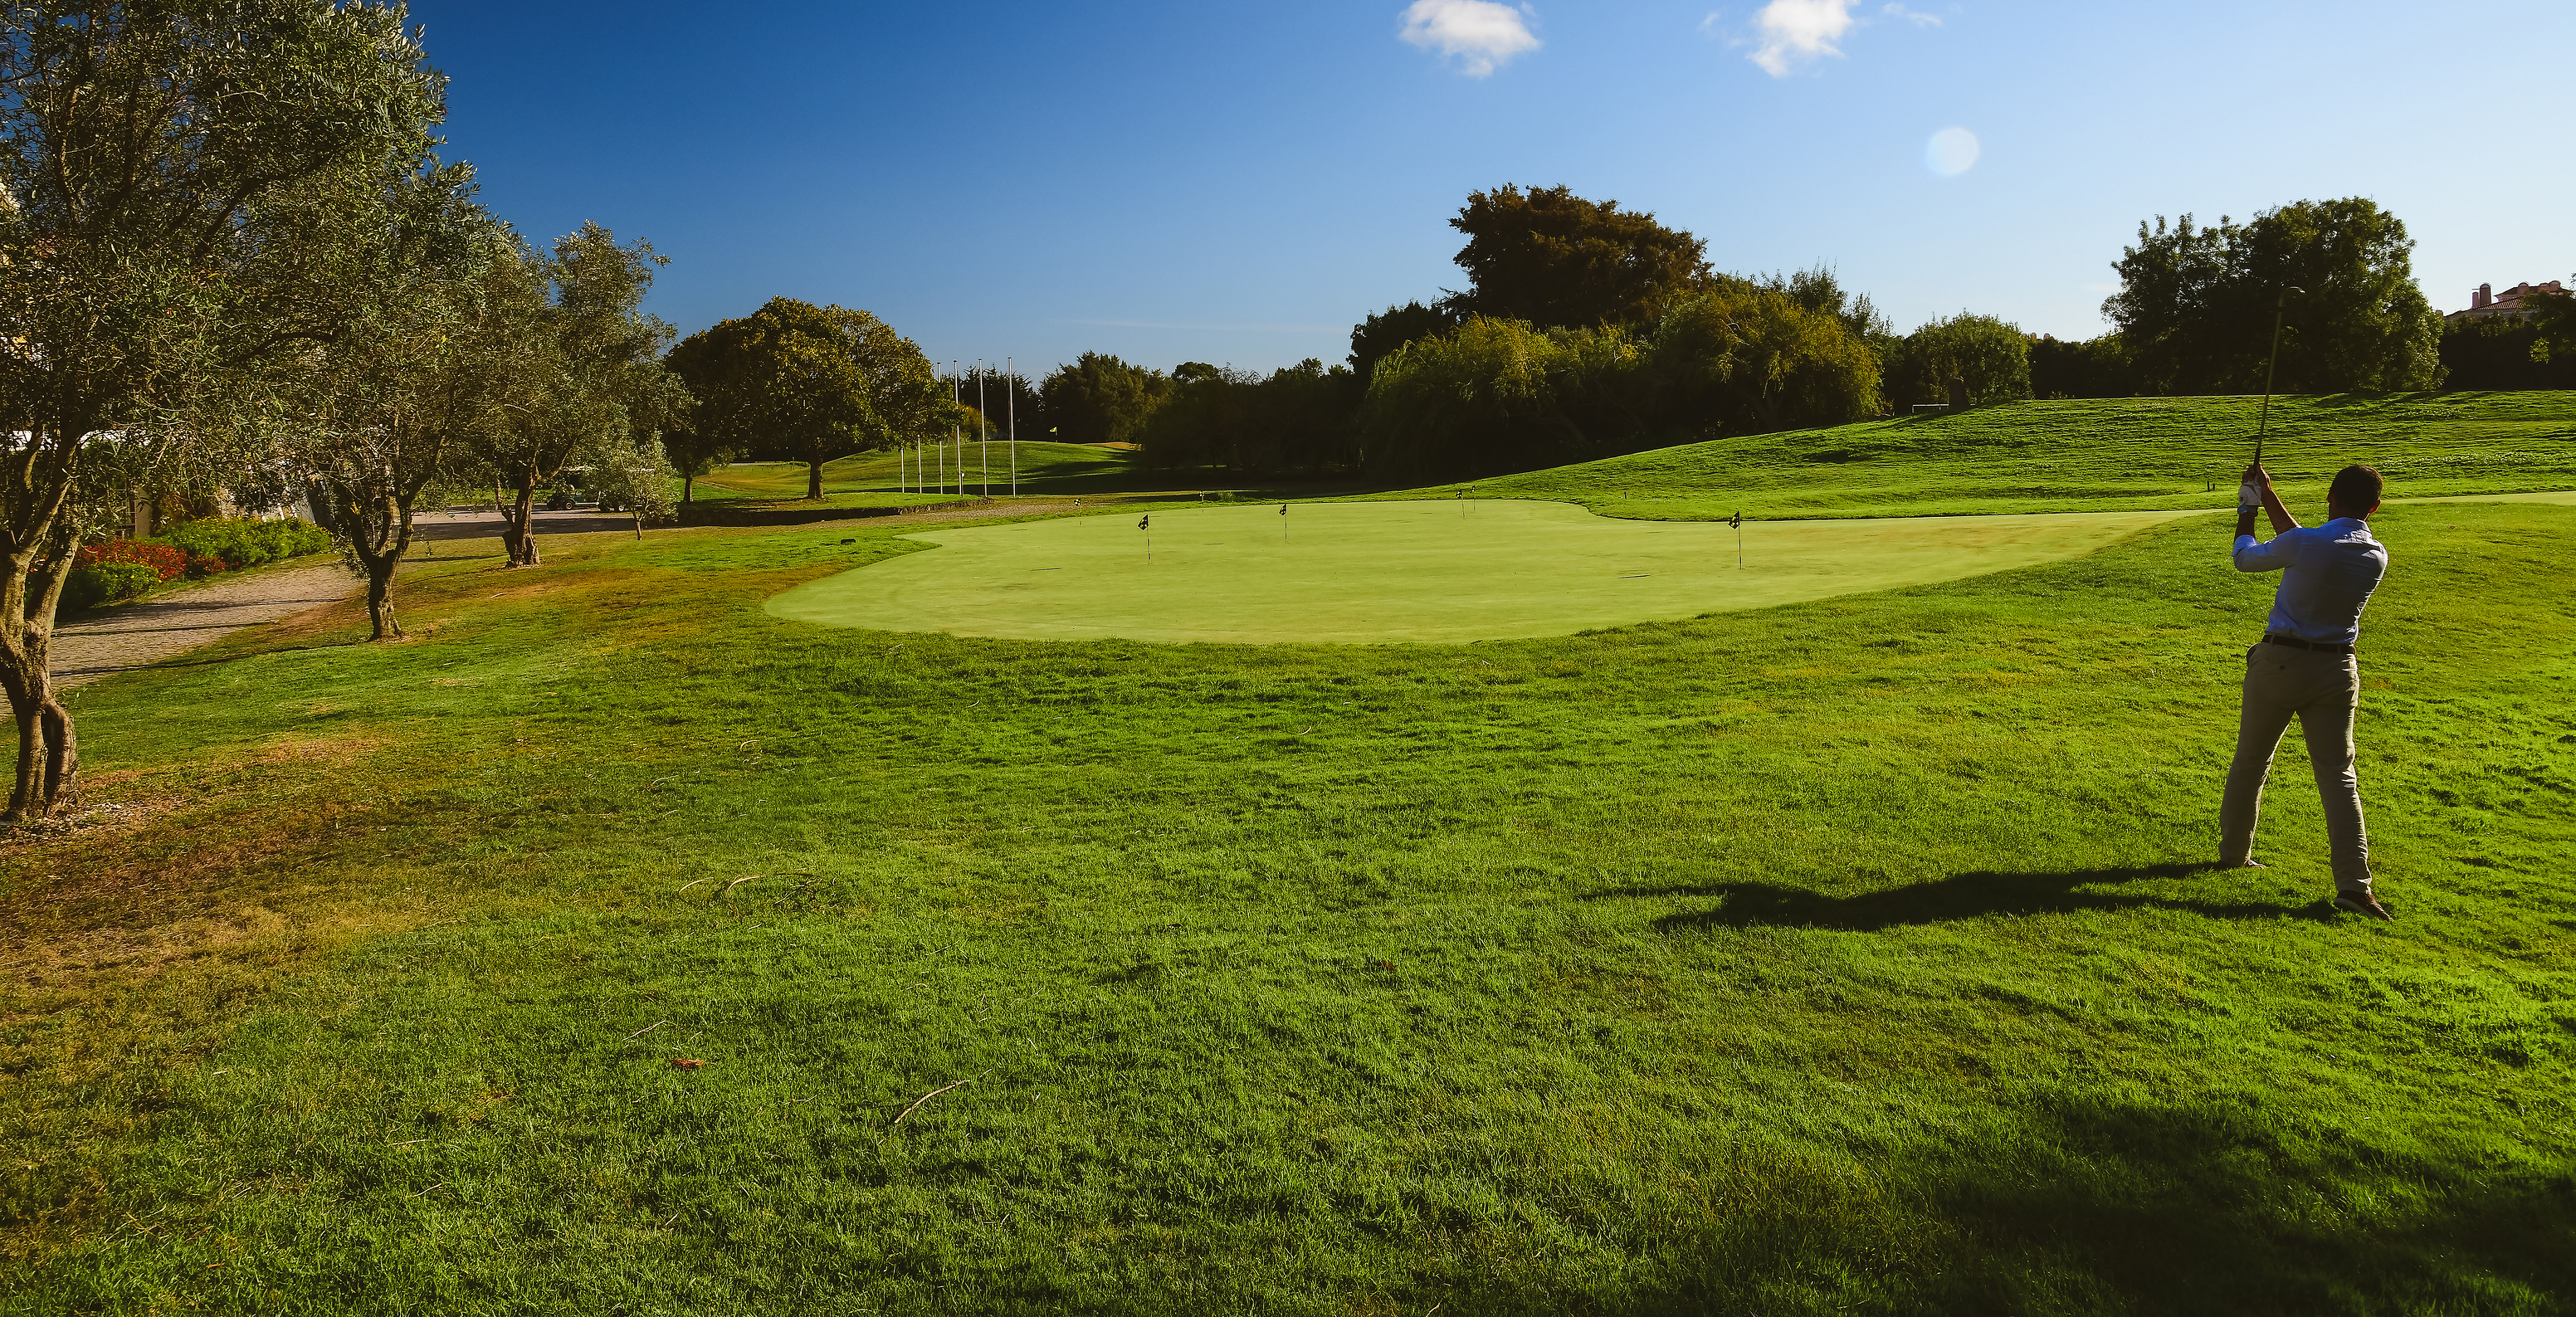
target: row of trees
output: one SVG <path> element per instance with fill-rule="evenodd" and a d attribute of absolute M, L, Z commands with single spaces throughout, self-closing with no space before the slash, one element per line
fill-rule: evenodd
<path fill-rule="evenodd" d="M 1954 385 L 1975 405 L 2025 398 L 2247 392 L 2262 388 L 2276 309 L 2283 314 L 2278 388 L 2290 392 L 2390 391 L 2436 387 L 2542 387 L 2576 378 L 2576 336 L 2548 318 L 2474 326 L 2448 334 L 2415 283 L 2404 224 L 2365 198 L 2297 202 L 2213 227 L 2154 219 L 2115 264 L 2122 287 L 2103 307 L 2115 331 L 2087 342 L 2033 336 L 1996 317 L 1963 312 L 1897 335 L 1865 297 L 1848 295 L 1828 268 L 1754 279 L 1714 272 L 1699 237 L 1564 189 L 1507 187 L 1474 194 L 1450 222 L 1467 240 L 1456 258 L 1470 285 L 1437 301 L 1392 306 L 1355 326 L 1345 366 L 1310 361 L 1265 377 L 1194 363 L 1168 376 L 1095 354 L 1050 376 L 1039 393 L 1049 421 L 1086 440 L 1137 439 L 1158 467 L 1213 466 L 1250 476 L 1345 471 L 1387 480 L 1469 476 L 1732 433 L 1826 424 L 1951 398 Z"/>
<path fill-rule="evenodd" d="M 1881 364 L 1868 339 L 1880 320 L 1865 298 L 1849 298 L 1827 270 L 1757 279 L 1718 274 L 1706 264 L 1703 240 L 1637 213 L 1554 189 L 1508 187 L 1474 194 L 1451 223 L 1468 239 L 1457 258 L 1470 287 L 1434 302 L 1392 306 L 1355 326 L 1345 364 L 1311 360 L 1261 376 L 1196 362 L 1165 375 L 1094 354 L 1049 376 L 1038 391 L 1041 417 L 1062 439 L 1137 441 L 1150 465 L 1165 468 L 1215 467 L 1245 477 L 1355 473 L 1390 480 L 1474 475 L 1633 450 L 1717 433 L 1835 423 L 1871 413 L 1880 403 Z"/>
<path fill-rule="evenodd" d="M 592 225 L 540 252 L 475 203 L 472 171 L 433 154 L 445 90 L 398 5 L 290 0 L 0 0 L 0 413 L 0 675 L 18 730 L 8 819 L 52 814 L 79 775 L 77 729 L 49 683 L 50 637 L 78 546 L 103 536 L 136 505 L 223 489 L 250 503 L 314 490 L 337 541 L 365 576 L 376 637 L 399 635 L 388 587 L 424 490 L 488 480 L 506 515 L 511 561 L 537 560 L 530 524 L 535 489 L 577 464 L 632 506 L 660 489 L 661 437 L 687 400 L 660 360 L 670 330 L 638 309 L 659 258 Z"/>

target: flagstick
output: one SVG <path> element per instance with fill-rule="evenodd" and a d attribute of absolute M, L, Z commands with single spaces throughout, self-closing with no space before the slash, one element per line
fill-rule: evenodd
<path fill-rule="evenodd" d="M 989 464 L 989 429 L 985 386 L 986 374 L 983 361 L 978 359 L 978 389 L 979 453 L 982 471 L 982 497 L 990 498 Z"/>

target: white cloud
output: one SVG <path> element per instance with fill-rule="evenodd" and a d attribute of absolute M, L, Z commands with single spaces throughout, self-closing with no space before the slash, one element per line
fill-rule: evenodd
<path fill-rule="evenodd" d="M 1541 43 L 1527 28 L 1528 7 L 1515 8 L 1488 0 L 1417 0 L 1404 11 L 1399 36 L 1404 42 L 1459 60 L 1463 74 L 1483 78 L 1515 56 L 1540 48 Z"/>
<path fill-rule="evenodd" d="M 1774 77 L 1785 77 L 1814 58 L 1842 55 L 1837 43 L 1856 23 L 1851 11 L 1857 0 L 1771 0 L 1755 16 L 1756 49 L 1749 59 Z"/>
<path fill-rule="evenodd" d="M 1699 26 L 1703 34 L 1723 38 L 1729 46 L 1753 46 L 1749 59 L 1774 77 L 1786 77 L 1814 59 L 1842 56 L 1840 42 L 1853 30 L 1879 21 L 1853 12 L 1865 0 L 1770 0 L 1753 17 L 1748 38 L 1726 34 L 1723 11 L 1710 13 Z M 1877 11 L 1885 21 L 1910 23 L 1921 28 L 1942 26 L 1940 17 L 1912 9 L 1897 0 L 1890 0 Z"/>

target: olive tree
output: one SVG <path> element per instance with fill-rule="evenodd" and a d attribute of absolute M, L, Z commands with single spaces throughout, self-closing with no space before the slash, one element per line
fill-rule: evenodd
<path fill-rule="evenodd" d="M 327 292 L 296 234 L 256 225 L 262 206 L 282 190 L 343 170 L 363 170 L 424 141 L 440 112 L 441 80 L 426 68 L 399 6 L 306 0 L 0 0 L 0 344 L 0 554 L 0 678 L 18 727 L 19 753 L 6 819 L 21 820 L 53 814 L 78 775 L 77 735 L 49 680 L 50 635 L 74 544 L 70 509 L 86 455 L 106 442 L 124 447 L 135 469 L 164 469 L 226 427 L 204 423 L 208 385 L 327 333 Z"/>
<path fill-rule="evenodd" d="M 621 246 L 608 229 L 592 223 L 558 241 L 550 255 L 523 257 L 515 271 L 518 348 L 509 355 L 512 397 L 496 422 L 477 433 L 479 457 L 515 498 L 503 507 L 505 545 L 511 566 L 535 565 L 541 558 L 533 535 L 534 491 L 595 447 L 665 430 L 687 397 L 660 359 L 673 334 L 669 324 L 639 310 L 656 268 L 666 262 L 645 241 Z"/>
<path fill-rule="evenodd" d="M 473 176 L 464 165 L 440 167 L 424 160 L 348 195 L 316 191 L 308 210 L 288 212 L 281 221 L 307 224 L 332 251 L 343 309 L 334 334 L 277 363 L 276 447 L 283 464 L 327 493 L 333 539 L 365 581 L 374 641 L 401 637 L 391 598 L 392 578 L 411 542 L 414 510 L 424 488 L 457 477 L 472 437 L 496 426 L 521 342 L 513 316 L 519 246 L 509 230 L 469 199 Z"/>

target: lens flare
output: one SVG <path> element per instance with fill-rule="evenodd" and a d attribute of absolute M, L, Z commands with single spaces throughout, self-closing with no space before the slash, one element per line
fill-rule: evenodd
<path fill-rule="evenodd" d="M 1925 163 L 1932 172 L 1943 177 L 1955 177 L 1972 168 L 1980 158 L 1981 146 L 1977 137 L 1965 128 L 1951 127 L 1940 130 L 1931 136 L 1925 149 Z"/>

